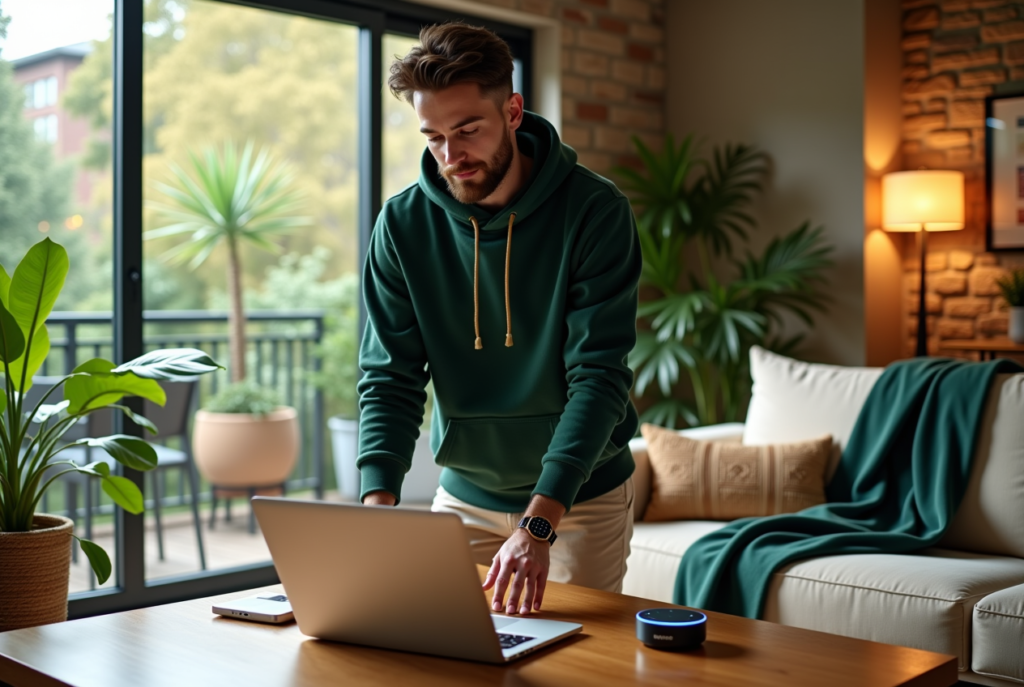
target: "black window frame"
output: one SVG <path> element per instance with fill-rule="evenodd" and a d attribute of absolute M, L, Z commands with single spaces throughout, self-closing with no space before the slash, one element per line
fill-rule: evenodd
<path fill-rule="evenodd" d="M 523 92 L 528 108 L 533 99 L 533 29 L 401 0 L 209 0 L 217 2 L 353 25 L 359 28 L 358 62 L 359 132 L 358 160 L 360 175 L 358 223 L 359 265 L 364 260 L 372 228 L 382 204 L 382 99 L 386 93 L 383 70 L 382 40 L 385 33 L 416 35 L 421 26 L 455 19 L 489 28 L 506 40 L 522 66 Z M 114 357 L 118 363 L 143 354 L 143 249 L 142 240 L 143 194 L 143 0 L 115 0 L 113 19 L 113 69 L 114 111 L 113 115 L 114 319 Z M 69 618 L 73 619 L 249 589 L 279 582 L 271 561 L 224 569 L 204 571 L 149 581 L 145 578 L 144 541 L 144 515 L 131 515 L 117 508 L 115 572 L 118 586 L 69 595 Z M 124 475 L 143 489 L 143 473 L 124 468 Z M 116 431 L 140 434 L 140 430 L 123 423 L 118 415 Z M 141 413 L 141 402 L 132 398 L 127 403 Z"/>

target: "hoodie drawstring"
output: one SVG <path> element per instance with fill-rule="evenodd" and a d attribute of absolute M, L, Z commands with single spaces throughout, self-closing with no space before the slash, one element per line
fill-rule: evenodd
<path fill-rule="evenodd" d="M 474 347 L 477 351 L 483 348 L 480 332 L 479 317 L 479 243 L 480 231 L 478 223 L 474 216 L 469 217 L 474 229 L 474 310 L 475 342 Z M 505 272 L 504 288 L 507 329 L 505 347 L 513 347 L 513 339 L 511 329 L 510 288 L 509 277 L 512 233 L 513 225 L 516 214 L 512 212 L 509 217 L 508 228 L 508 235 L 506 249 Z"/>

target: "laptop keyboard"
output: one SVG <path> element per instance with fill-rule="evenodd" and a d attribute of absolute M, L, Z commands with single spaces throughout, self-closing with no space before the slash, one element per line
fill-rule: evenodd
<path fill-rule="evenodd" d="M 535 639 L 535 637 L 531 637 L 502 633 L 497 633 L 500 643 L 502 649 L 509 649 L 528 641 Z"/>

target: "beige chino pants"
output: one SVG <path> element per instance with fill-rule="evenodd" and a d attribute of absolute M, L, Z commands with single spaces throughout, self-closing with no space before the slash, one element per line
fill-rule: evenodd
<path fill-rule="evenodd" d="M 604 495 L 577 504 L 562 518 L 556 531 L 557 538 L 551 549 L 548 580 L 615 592 L 621 592 L 633 528 L 633 483 L 631 478 Z M 432 504 L 431 511 L 454 513 L 463 520 L 476 563 L 489 566 L 503 544 L 515 531 L 524 513 L 506 513 L 487 510 L 465 503 L 439 487 Z"/>

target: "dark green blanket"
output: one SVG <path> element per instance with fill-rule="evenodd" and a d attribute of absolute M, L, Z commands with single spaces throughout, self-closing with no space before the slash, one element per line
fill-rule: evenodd
<path fill-rule="evenodd" d="M 695 542 L 684 554 L 676 580 L 675 603 L 754 618 L 761 616 L 770 577 L 779 568 L 796 560 L 840 554 L 909 553 L 935 544 L 943 536 L 963 496 L 969 478 L 973 452 L 990 383 L 997 372 L 1018 372 L 1024 369 L 1010 360 L 976 363 L 934 358 L 918 358 L 889 365 L 873 388 L 860 413 L 835 475 L 826 490 L 828 503 L 793 514 L 737 520 Z"/>

